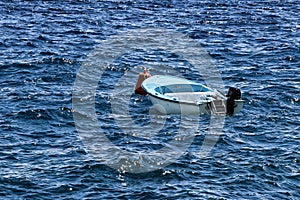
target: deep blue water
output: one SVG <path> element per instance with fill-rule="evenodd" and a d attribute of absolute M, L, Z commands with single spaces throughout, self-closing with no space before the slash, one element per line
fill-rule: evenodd
<path fill-rule="evenodd" d="M 274 1 L 211 1 L 207 0 L 195 1 L 92 1 L 0 1 L 0 134 L 0 195 L 2 199 L 107 199 L 111 198 L 140 199 L 300 199 L 300 117 L 299 96 L 300 86 L 300 4 L 298 0 Z M 193 143 L 182 156 L 172 164 L 152 172 L 139 174 L 127 173 L 111 168 L 95 159 L 87 153 L 75 127 L 72 106 L 72 90 L 78 71 L 91 52 L 109 38 L 134 29 L 157 27 L 173 30 L 191 38 L 208 52 L 220 72 L 225 85 L 239 87 L 246 102 L 242 112 L 232 117 L 227 117 L 222 133 L 216 145 L 207 157 L 201 159 L 193 154 L 201 145 L 209 126 L 209 116 L 201 116 L 199 129 L 195 130 L 196 136 Z M 96 95 L 95 107 L 99 123 L 108 137 L 117 145 L 131 150 L 150 151 L 165 146 L 172 138 L 180 120 L 174 116 L 169 117 L 158 135 L 145 141 L 132 136 L 125 137 L 115 121 L 118 116 L 111 115 L 111 95 L 118 79 L 129 69 L 147 62 L 161 63 L 171 66 L 183 76 L 192 80 L 201 81 L 201 75 L 179 56 L 159 50 L 148 52 L 139 51 L 124 56 L 114 63 L 115 67 L 108 67 L 99 83 Z M 148 110 L 151 105 L 147 97 L 132 96 L 130 101 L 132 118 L 140 125 L 151 123 Z"/>

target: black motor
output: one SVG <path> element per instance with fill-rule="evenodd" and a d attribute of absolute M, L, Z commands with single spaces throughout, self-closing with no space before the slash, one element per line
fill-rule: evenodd
<path fill-rule="evenodd" d="M 226 96 L 228 97 L 227 101 L 227 105 L 226 107 L 227 109 L 227 113 L 228 115 L 232 115 L 234 113 L 235 101 L 236 100 L 241 99 L 241 93 L 240 89 L 238 89 L 233 87 L 229 87 L 229 88 L 228 92 Z"/>

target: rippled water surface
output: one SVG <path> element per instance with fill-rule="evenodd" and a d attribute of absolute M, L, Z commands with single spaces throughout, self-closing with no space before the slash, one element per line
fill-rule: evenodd
<path fill-rule="evenodd" d="M 207 1 L 92 1 L 0 1 L 0 91 L 0 196 L 4 199 L 104 199 L 114 198 L 139 199 L 300 199 L 300 110 L 299 106 L 300 76 L 299 72 L 300 62 L 300 4 L 298 0 L 274 1 Z M 240 113 L 232 117 L 227 117 L 220 138 L 208 156 L 200 159 L 195 153 L 199 150 L 210 127 L 210 116 L 199 116 L 199 128 L 192 130 L 193 117 L 165 116 L 156 116 L 152 113 L 150 99 L 130 93 L 142 65 L 149 66 L 151 74 L 167 74 L 175 72 L 179 75 L 199 82 L 203 81 L 200 73 L 180 55 L 158 49 L 152 49 L 147 52 L 139 49 L 116 58 L 113 64 L 101 67 L 104 71 L 95 94 L 95 111 L 99 126 L 114 145 L 132 152 L 140 151 L 150 153 L 168 145 L 178 131 L 180 122 L 186 133 L 193 132 L 194 136 L 193 142 L 180 157 L 171 164 L 158 170 L 147 173 L 125 173 L 121 170 L 114 169 L 93 158 L 87 151 L 75 127 L 72 105 L 72 92 L 77 72 L 93 51 L 106 41 L 127 31 L 150 28 L 164 28 L 184 35 L 203 47 L 211 57 L 219 71 L 225 86 L 234 86 L 241 89 L 245 105 Z M 112 109 L 121 109 L 124 104 L 129 104 L 129 117 L 121 112 L 114 113 Z M 150 137 L 136 137 L 141 130 L 145 133 L 158 132 Z M 141 129 L 127 125 L 128 118 L 134 121 Z M 119 82 L 120 77 L 128 74 L 126 81 Z M 121 159 L 116 155 L 112 154 L 112 159 Z M 142 128 L 151 125 L 151 129 Z M 93 95 L 85 97 L 93 99 Z M 113 108 L 114 101 L 117 106 Z"/>

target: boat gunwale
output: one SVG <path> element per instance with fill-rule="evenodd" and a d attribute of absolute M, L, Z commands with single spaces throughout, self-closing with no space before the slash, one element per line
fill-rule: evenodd
<path fill-rule="evenodd" d="M 210 103 L 214 100 L 200 100 L 203 102 L 197 101 L 199 102 L 191 101 L 187 101 L 180 99 L 179 99 L 176 97 L 167 96 L 162 93 L 155 91 L 155 89 L 160 87 L 162 86 L 158 86 L 153 89 L 153 88 L 151 89 L 147 87 L 147 83 L 145 86 L 144 83 L 141 85 L 147 94 L 155 98 L 157 98 L 161 100 L 167 101 L 175 103 L 181 103 L 191 105 L 203 105 L 209 103 Z M 175 77 L 163 75 L 156 75 L 149 78 L 158 77 L 166 77 L 183 81 L 185 82 L 180 84 L 185 85 L 194 85 L 202 87 L 212 92 L 216 92 L 215 90 L 208 87 L 202 84 L 186 79 L 179 77 Z M 225 97 L 226 96 L 219 92 L 221 95 Z M 156 95 L 156 94 L 160 94 L 161 95 Z M 165 84 L 164 86 L 166 86 Z M 176 93 L 175 91 L 174 93 Z M 193 93 L 192 91 L 191 93 Z M 224 98 L 223 100 L 225 100 Z M 147 82 L 147 79 L 146 80 Z M 196 94 L 196 91 L 195 92 Z"/>
<path fill-rule="evenodd" d="M 200 105 L 204 105 L 212 102 L 216 100 L 207 100 L 207 102 L 192 102 L 179 100 L 173 99 L 164 98 L 159 96 L 157 96 L 147 92 L 148 95 L 161 100 L 168 101 L 174 103 L 184 104 L 191 105 L 195 105 L 199 106 Z M 238 99 L 234 99 L 235 103 L 240 102 L 244 103 L 245 101 L 246 100 Z M 228 99 L 215 99 L 217 100 L 221 100 L 225 102 L 227 102 Z"/>
<path fill-rule="evenodd" d="M 147 94 L 155 98 L 162 100 L 171 102 L 176 103 L 182 104 L 195 105 L 203 105 L 207 103 L 211 103 L 213 101 L 211 100 L 207 100 L 207 102 L 200 103 L 200 102 L 184 101 L 176 99 L 165 98 L 158 96 L 152 94 L 147 92 Z"/>

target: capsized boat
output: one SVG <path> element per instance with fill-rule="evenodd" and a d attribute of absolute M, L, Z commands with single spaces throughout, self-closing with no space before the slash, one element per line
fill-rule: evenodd
<path fill-rule="evenodd" d="M 182 78 L 172 76 L 158 75 L 148 77 L 142 82 L 141 86 L 144 91 L 144 93 L 149 95 L 151 101 L 157 111 L 163 114 L 198 114 L 231 115 L 237 113 L 242 109 L 244 102 L 241 98 L 241 94 L 240 90 L 232 87 L 230 87 L 227 95 L 225 95 L 215 89 L 210 88 L 202 84 L 189 80 Z"/>

